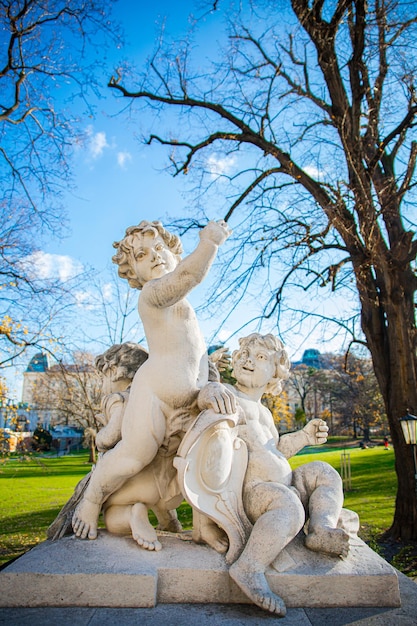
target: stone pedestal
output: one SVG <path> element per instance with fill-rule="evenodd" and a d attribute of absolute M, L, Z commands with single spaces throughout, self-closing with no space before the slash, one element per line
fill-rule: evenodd
<path fill-rule="evenodd" d="M 139 548 L 131 538 L 114 537 L 101 530 L 95 542 L 68 537 L 55 542 L 47 541 L 39 545 L 0 572 L 0 607 L 72 606 L 83 607 L 152 607 L 159 603 L 248 603 L 249 601 L 230 578 L 224 558 L 208 547 L 196 545 L 189 540 L 187 533 L 178 536 L 163 532 L 160 538 L 163 548 L 160 552 L 148 552 Z M 333 558 L 309 551 L 303 546 L 301 537 L 297 537 L 280 555 L 267 575 L 270 587 L 283 598 L 288 607 L 400 607 L 399 587 L 396 571 L 359 539 L 353 540 L 349 559 Z"/>

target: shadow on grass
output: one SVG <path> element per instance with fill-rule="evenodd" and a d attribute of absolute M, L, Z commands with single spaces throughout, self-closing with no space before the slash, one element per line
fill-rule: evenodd
<path fill-rule="evenodd" d="M 18 471 L 5 474 L 0 472 L 0 478 L 7 480 L 10 479 L 36 478 L 41 476 L 56 477 L 74 477 L 74 481 L 77 482 L 87 474 L 90 470 L 92 466 L 87 466 L 83 468 L 78 469 L 74 468 L 61 468 L 58 470 L 60 471 L 48 468 L 41 470 L 33 470 L 29 468 Z"/>
<path fill-rule="evenodd" d="M 0 467 L 0 479 L 21 478 L 31 478 L 41 476 L 54 476 L 59 477 L 72 476 L 79 479 L 86 475 L 91 469 L 91 463 L 79 457 L 35 458 L 31 457 L 27 459 L 19 460 L 14 459 L 5 461 Z"/>
<path fill-rule="evenodd" d="M 349 452 L 350 448 L 346 449 L 344 446 L 338 447 L 332 447 L 324 448 L 321 446 L 307 446 L 293 456 L 301 456 L 314 454 L 318 454 L 322 455 L 322 454 L 347 451 Z"/>
<path fill-rule="evenodd" d="M 27 513 L 14 516 L 10 516 L 0 522 L 0 563 L 3 563 L 3 567 L 23 554 L 42 541 L 46 540 L 46 530 L 61 509 L 58 507 L 36 512 Z"/>
<path fill-rule="evenodd" d="M 52 507 L 47 509 L 16 515 L 11 515 L 1 520 L 0 521 L 0 534 L 2 535 L 1 539 L 3 540 L 4 536 L 23 533 L 24 534 L 46 534 L 46 529 L 58 514 L 62 507 Z"/>

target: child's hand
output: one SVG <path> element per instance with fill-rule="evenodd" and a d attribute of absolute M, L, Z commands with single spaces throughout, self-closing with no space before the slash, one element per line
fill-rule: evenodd
<path fill-rule="evenodd" d="M 236 399 L 233 393 L 226 388 L 223 384 L 215 382 L 210 382 L 199 392 L 198 401 L 199 410 L 212 409 L 217 413 L 224 414 L 232 414 L 236 412 L 237 405 L 236 404 Z"/>
<path fill-rule="evenodd" d="M 328 435 L 329 428 L 327 426 L 326 422 L 318 418 L 316 418 L 308 422 L 306 426 L 302 429 L 307 436 L 308 440 L 308 445 L 320 445 L 326 443 Z"/>
<path fill-rule="evenodd" d="M 218 246 L 224 243 L 225 240 L 231 235 L 232 231 L 228 227 L 227 223 L 223 220 L 217 221 L 219 222 L 211 221 L 200 231 L 200 238 L 203 240 L 210 241 Z"/>
<path fill-rule="evenodd" d="M 218 371 L 221 372 L 227 369 L 231 364 L 231 356 L 229 352 L 227 347 L 223 347 L 216 350 L 209 355 L 209 360 L 216 366 Z"/>

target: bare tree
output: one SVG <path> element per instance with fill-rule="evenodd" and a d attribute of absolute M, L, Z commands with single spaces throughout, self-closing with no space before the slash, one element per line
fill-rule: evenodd
<path fill-rule="evenodd" d="M 352 432 L 355 438 L 360 434 L 365 441 L 369 441 L 372 427 L 382 428 L 387 427 L 384 405 L 370 359 L 365 357 L 349 353 L 347 357 L 338 355 L 326 355 L 327 369 L 318 371 L 316 383 L 320 393 L 324 398 L 328 398 L 328 402 L 331 407 L 331 414 L 336 423 Z"/>
<path fill-rule="evenodd" d="M 144 334 L 137 307 L 138 299 L 138 291 L 130 287 L 127 282 L 120 279 L 115 268 L 112 268 L 111 274 L 107 276 L 105 280 L 99 277 L 93 279 L 90 289 L 86 292 L 83 304 L 87 310 L 85 316 L 91 320 L 86 325 L 86 329 L 83 334 L 83 340 L 88 345 L 93 341 L 106 349 L 113 345 L 129 341 L 135 341 L 139 343 L 144 340 Z M 91 336 L 92 327 L 95 334 Z"/>
<path fill-rule="evenodd" d="M 298 400 L 303 413 L 307 419 L 319 417 L 318 410 L 318 381 L 320 372 L 312 367 L 301 364 L 293 368 L 289 379 L 287 385 L 292 391 L 295 396 Z"/>
<path fill-rule="evenodd" d="M 50 277 L 44 277 L 38 266 L 39 257 L 33 240 L 36 217 L 32 218 L 24 209 L 12 211 L 0 206 L 0 369 L 11 365 L 30 347 L 41 347 L 45 350 L 54 351 L 59 335 L 53 327 L 53 322 L 63 322 L 68 310 L 75 301 L 74 294 L 83 279 L 82 273 L 68 276 L 64 279 L 58 275 Z"/>
<path fill-rule="evenodd" d="M 88 105 L 88 97 L 99 89 L 100 71 L 104 74 L 106 45 L 117 38 L 117 27 L 109 19 L 109 5 L 102 0 L 5 0 L 0 3 L 0 27 L 2 33 L 0 51 L 0 240 L 0 338 L 3 364 L 9 364 L 29 346 L 46 344 L 50 339 L 49 322 L 44 312 L 52 306 L 61 310 L 69 305 L 68 299 L 62 300 L 63 292 L 71 293 L 72 283 L 62 290 L 62 280 L 43 281 L 36 271 L 36 254 L 40 249 L 44 236 L 59 236 L 65 229 L 66 220 L 61 195 L 71 182 L 70 159 L 72 149 L 82 138 L 78 115 L 84 105 L 90 116 L 94 113 Z"/>
<path fill-rule="evenodd" d="M 95 461 L 95 437 L 99 424 L 96 417 L 100 412 L 101 388 L 101 379 L 94 365 L 94 356 L 88 353 L 79 353 L 73 354 L 71 363 L 60 362 L 48 368 L 36 382 L 32 391 L 32 399 L 33 405 L 37 410 L 49 412 L 54 425 L 63 424 L 74 426 L 83 429 L 87 436 L 89 443 L 91 463 Z"/>
<path fill-rule="evenodd" d="M 244 289 L 262 274 L 271 297 L 263 314 L 277 316 L 288 298 L 286 288 L 308 289 L 319 285 L 331 292 L 344 287 L 350 299 L 357 298 L 364 341 L 369 348 L 387 414 L 396 455 L 398 491 L 391 536 L 417 540 L 417 504 L 412 456 L 404 441 L 399 420 L 408 410 L 417 413 L 417 374 L 415 304 L 416 278 L 414 267 L 417 247 L 412 222 L 415 203 L 415 170 L 417 151 L 414 131 L 417 111 L 415 42 L 417 14 L 413 3 L 391 0 L 295 0 L 278 3 L 259 1 L 252 15 L 246 9 L 231 20 L 227 55 L 205 74 L 200 67 L 193 69 L 186 45 L 158 50 L 150 63 L 149 72 L 130 88 L 121 75 L 112 78 L 109 86 L 134 103 L 141 99 L 158 110 L 175 107 L 182 118 L 168 136 L 152 135 L 147 140 L 168 146 L 175 175 L 199 171 L 202 188 L 208 195 L 213 186 L 213 157 L 220 155 L 234 165 L 227 194 L 223 193 L 227 207 L 225 218 L 234 220 L 235 246 L 223 274 L 219 292 L 225 294 L 225 276 L 231 279 L 228 288 L 238 300 Z M 200 222 L 194 206 L 191 224 Z M 224 188 L 215 187 L 218 198 Z"/>

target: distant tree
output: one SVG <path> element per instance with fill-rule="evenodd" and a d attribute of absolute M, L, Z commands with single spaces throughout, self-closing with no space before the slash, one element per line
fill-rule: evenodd
<path fill-rule="evenodd" d="M 334 417 L 340 425 L 350 429 L 354 437 L 361 435 L 365 441 L 369 441 L 372 427 L 382 427 L 386 420 L 384 404 L 372 366 L 370 358 L 361 358 L 349 353 L 347 358 L 340 356 L 328 357 L 329 369 L 320 373 L 318 383 L 320 391 L 324 396 L 328 395 L 331 400 L 332 412 Z"/>
<path fill-rule="evenodd" d="M 299 406 L 295 408 L 294 414 L 294 418 L 295 424 L 297 429 L 301 429 L 302 427 L 306 425 L 306 416 L 305 412 L 302 408 L 302 407 Z"/>
<path fill-rule="evenodd" d="M 213 206 L 210 190 L 225 201 L 224 218 L 234 220 L 235 245 L 229 244 L 230 260 L 224 260 L 218 294 L 231 293 L 231 305 L 242 299 L 242 292 L 257 279 L 258 294 L 263 274 L 266 317 L 278 316 L 286 301 L 287 288 L 299 289 L 298 308 L 304 291 L 322 285 L 328 295 L 340 288 L 346 289 L 346 301 L 357 300 L 363 337 L 370 352 L 386 410 L 395 451 L 398 488 L 395 513 L 390 535 L 404 539 L 417 539 L 417 502 L 412 454 L 405 443 L 399 420 L 408 410 L 417 414 L 417 330 L 415 318 L 416 275 L 414 269 L 417 247 L 412 214 L 415 206 L 417 143 L 415 139 L 417 62 L 415 53 L 417 7 L 408 1 L 374 0 L 297 0 L 277 2 L 261 1 L 239 4 L 243 12 L 230 15 L 229 44 L 226 54 L 207 71 L 193 67 L 187 44 L 158 48 L 147 73 L 133 85 L 121 73 L 110 80 L 110 87 L 133 102 L 142 98 L 161 114 L 161 110 L 175 108 L 181 117 L 167 134 L 150 135 L 148 141 L 168 146 L 174 175 L 197 172 L 200 183 L 200 199 Z M 195 202 L 186 227 L 199 226 L 206 217 Z M 225 180 L 224 163 L 230 165 L 228 189 L 215 184 Z M 213 10 L 225 6 L 225 2 L 209 3 Z"/>
<path fill-rule="evenodd" d="M 268 393 L 263 395 L 261 401 L 270 411 L 273 417 L 275 423 L 279 431 L 286 432 L 294 429 L 294 420 L 288 402 L 288 394 L 283 390 L 279 395 L 275 395 Z"/>
<path fill-rule="evenodd" d="M 85 325 L 86 331 L 80 328 L 81 340 L 86 346 L 92 341 L 103 346 L 103 350 L 111 346 L 128 341 L 142 342 L 144 338 L 143 327 L 137 310 L 138 298 L 138 290 L 130 287 L 126 281 L 122 281 L 117 275 L 115 268 L 110 279 L 93 279 L 85 300 L 83 304 L 87 310 L 84 315 L 91 321 Z M 91 329 L 94 329 L 94 336 L 91 335 Z"/>
<path fill-rule="evenodd" d="M 104 65 L 106 47 L 117 38 L 117 26 L 109 18 L 111 4 L 101 0 L 5 0 L 0 3 L 1 44 L 0 49 L 0 329 L 0 366 L 9 364 L 29 346 L 48 343 L 52 336 L 48 330 L 52 316 L 65 309 L 73 287 L 73 282 L 64 285 L 61 279 L 44 280 L 37 270 L 37 256 L 45 235 L 59 236 L 65 227 L 65 213 L 62 203 L 62 194 L 71 182 L 70 157 L 74 146 L 81 141 L 81 129 L 75 110 L 81 111 L 83 105 L 91 117 L 93 111 L 88 105 L 89 94 L 96 92 Z"/>
<path fill-rule="evenodd" d="M 308 420 L 319 416 L 321 405 L 321 398 L 318 385 L 319 377 L 319 370 L 303 364 L 299 364 L 292 369 L 290 377 L 287 383 L 288 388 L 292 391 L 292 393 L 299 401 L 300 407 L 304 415 Z"/>
<path fill-rule="evenodd" d="M 18 421 L 18 407 L 15 402 L 10 399 L 9 395 L 9 391 L 6 379 L 0 375 L 0 419 L 1 417 L 0 425 L 0 429 L 11 426 L 16 428 Z"/>
<path fill-rule="evenodd" d="M 8 394 L 8 389 L 6 380 L 2 377 L 0 375 L 0 406 L 2 406 L 6 403 Z"/>
<path fill-rule="evenodd" d="M 51 449 L 52 439 L 53 439 L 51 433 L 47 430 L 38 425 L 33 434 L 32 441 L 32 446 L 34 450 L 39 451 L 48 451 Z"/>
<path fill-rule="evenodd" d="M 53 425 L 62 424 L 78 427 L 83 430 L 86 434 L 90 452 L 90 460 L 94 463 L 95 455 L 94 436 L 90 436 L 97 431 L 99 424 L 96 417 L 100 412 L 101 388 L 100 377 L 94 366 L 94 356 L 88 353 L 74 353 L 71 363 L 59 363 L 50 367 L 38 379 L 32 391 L 32 405 L 36 409 L 50 414 Z"/>

